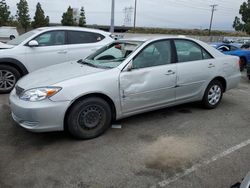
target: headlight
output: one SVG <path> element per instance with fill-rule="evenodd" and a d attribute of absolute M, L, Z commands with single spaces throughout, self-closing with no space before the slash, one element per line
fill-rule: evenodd
<path fill-rule="evenodd" d="M 20 99 L 27 101 L 29 101 L 34 102 L 43 100 L 52 96 L 59 92 L 62 89 L 59 87 L 46 87 L 42 88 L 36 88 L 28 90 L 25 91 L 21 94 Z"/>

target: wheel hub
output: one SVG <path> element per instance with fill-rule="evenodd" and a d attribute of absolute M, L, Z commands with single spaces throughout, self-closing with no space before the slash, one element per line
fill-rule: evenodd
<path fill-rule="evenodd" d="M 14 84 L 15 86 L 16 80 L 16 79 L 13 73 L 7 70 L 0 70 L 0 89 L 8 90 L 9 89 L 13 88 Z"/>
<path fill-rule="evenodd" d="M 216 105 L 220 100 L 222 92 L 220 87 L 217 85 L 215 85 L 211 87 L 208 94 L 208 102 L 212 105 Z"/>
<path fill-rule="evenodd" d="M 84 110 L 81 114 L 79 119 L 79 123 L 83 128 L 92 129 L 98 126 L 102 117 L 100 110 L 98 107 L 88 107 L 88 108 Z"/>

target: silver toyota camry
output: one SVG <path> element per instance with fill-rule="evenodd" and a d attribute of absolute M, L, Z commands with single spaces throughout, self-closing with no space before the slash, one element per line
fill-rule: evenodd
<path fill-rule="evenodd" d="M 143 39 L 139 38 L 116 41 L 102 48 L 85 59 L 82 59 L 76 62 L 68 62 L 38 70 L 22 78 L 16 85 L 10 96 L 10 103 L 13 119 L 21 126 L 29 130 L 37 132 L 54 131 L 61 131 L 67 129 L 74 136 L 81 139 L 88 139 L 96 137 L 105 132 L 110 126 L 112 121 L 133 115 L 145 112 L 189 102 L 197 101 L 201 101 L 204 107 L 211 109 L 216 108 L 222 99 L 223 93 L 237 86 L 240 80 L 239 61 L 238 57 L 231 56 L 227 56 L 206 44 L 200 41 L 183 37 L 153 38 L 151 39 Z"/>

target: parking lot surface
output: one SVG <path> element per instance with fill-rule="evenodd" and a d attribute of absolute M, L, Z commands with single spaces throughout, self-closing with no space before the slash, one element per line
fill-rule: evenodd
<path fill-rule="evenodd" d="M 122 125 L 122 129 L 110 129 L 102 136 L 93 140 L 83 141 L 75 140 L 66 133 L 61 132 L 37 134 L 28 132 L 17 125 L 12 121 L 8 104 L 8 95 L 0 95 L 0 187 L 78 187 L 82 188 L 117 187 L 169 187 L 174 188 L 187 187 L 198 188 L 202 187 L 211 188 L 229 187 L 244 177 L 250 169 L 249 157 L 250 153 L 249 137 L 250 129 L 250 82 L 243 76 L 239 87 L 225 94 L 220 106 L 214 110 L 204 110 L 197 104 L 188 104 L 139 115 L 122 120 L 115 124 Z"/>

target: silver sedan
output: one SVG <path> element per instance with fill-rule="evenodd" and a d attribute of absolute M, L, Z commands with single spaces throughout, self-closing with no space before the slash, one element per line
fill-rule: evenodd
<path fill-rule="evenodd" d="M 105 132 L 110 126 L 112 121 L 137 114 L 162 108 L 195 101 L 201 101 L 204 107 L 211 109 L 216 108 L 222 99 L 223 93 L 237 86 L 240 80 L 239 61 L 238 57 L 224 55 L 220 52 L 206 44 L 200 41 L 182 37 L 174 37 L 162 38 L 146 39 L 137 38 L 116 41 L 104 47 L 88 57 L 77 62 L 68 62 L 38 70 L 26 76 L 20 80 L 10 95 L 10 102 L 13 119 L 21 126 L 29 130 L 37 132 L 69 130 L 71 134 L 80 139 L 88 139 L 96 137 Z"/>

